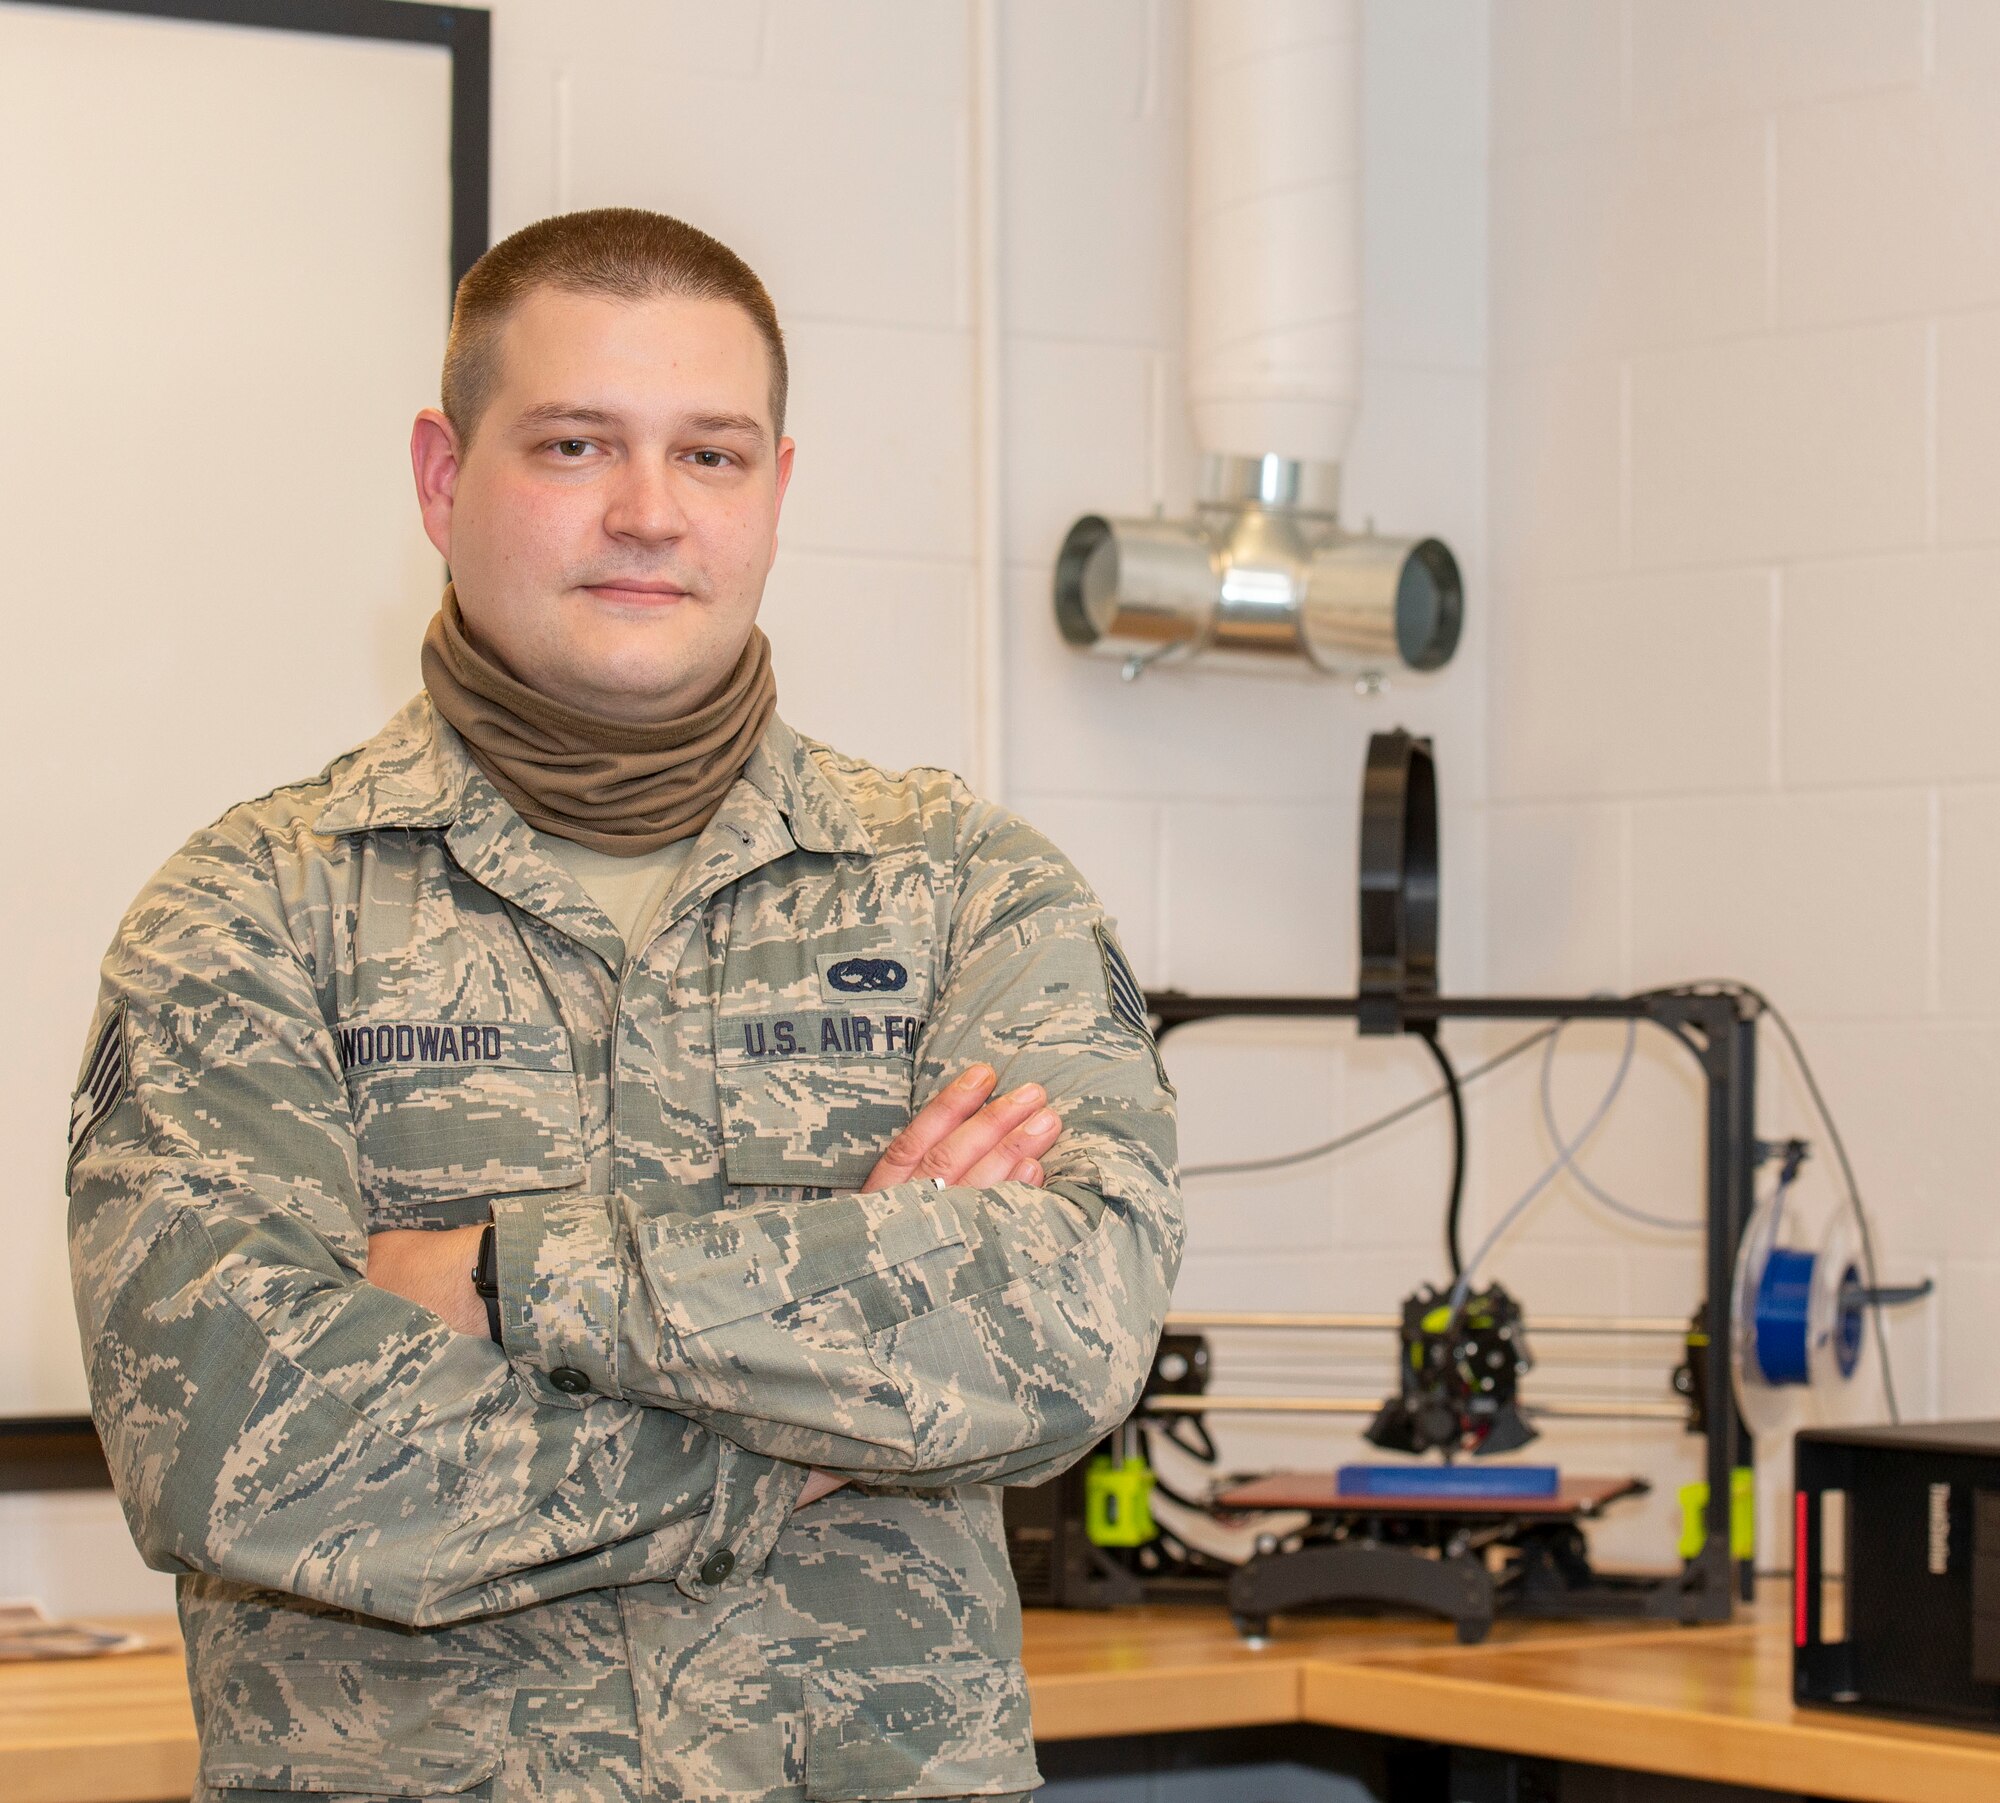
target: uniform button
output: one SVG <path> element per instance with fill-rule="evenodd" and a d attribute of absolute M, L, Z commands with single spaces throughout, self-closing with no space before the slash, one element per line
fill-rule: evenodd
<path fill-rule="evenodd" d="M 704 1563 L 700 1571 L 700 1579 L 710 1586 L 719 1585 L 726 1580 L 733 1571 L 735 1564 L 734 1554 L 728 1549 L 722 1548 L 712 1553 Z"/>
<path fill-rule="evenodd" d="M 573 1367 L 562 1366 L 554 1369 L 549 1373 L 549 1379 L 553 1386 L 567 1394 L 580 1394 L 590 1389 L 591 1381 L 587 1374 Z"/>

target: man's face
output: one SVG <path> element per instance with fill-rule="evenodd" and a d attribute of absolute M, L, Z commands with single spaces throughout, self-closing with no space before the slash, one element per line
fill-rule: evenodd
<path fill-rule="evenodd" d="M 449 563 L 460 608 L 473 635 L 523 683 L 556 700 L 619 719 L 660 721 L 687 712 L 720 686 L 747 641 L 776 550 L 776 525 L 792 462 L 792 440 L 773 441 L 768 351 L 748 314 L 730 302 L 666 296 L 636 302 L 541 288 L 524 297 L 502 330 L 494 389 L 466 447 L 435 410 L 419 415 L 411 445 L 427 533 Z"/>

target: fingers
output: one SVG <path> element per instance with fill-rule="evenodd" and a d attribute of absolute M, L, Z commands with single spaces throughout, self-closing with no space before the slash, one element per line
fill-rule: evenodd
<path fill-rule="evenodd" d="M 915 1175 L 949 1184 L 967 1183 L 974 1168 L 987 1160 L 1044 1106 L 1045 1093 L 1040 1085 L 1030 1083 L 990 1102 L 972 1118 L 950 1132 L 921 1160 Z M 1018 1143 L 998 1167 L 1002 1173 L 1022 1157 L 1039 1155 L 1051 1141 Z M 989 1176 L 988 1181 L 999 1181 L 999 1176 Z"/>
<path fill-rule="evenodd" d="M 807 1481 L 794 1508 L 802 1508 L 844 1487 L 848 1480 L 815 1468 L 808 1473 Z"/>
<path fill-rule="evenodd" d="M 930 1100 L 891 1140 L 862 1186 L 866 1190 L 883 1189 L 919 1174 L 919 1168 L 953 1130 L 973 1118 L 998 1079 L 991 1067 L 976 1063 Z"/>
<path fill-rule="evenodd" d="M 953 1181 L 977 1187 L 1010 1180 L 1040 1182 L 1040 1158 L 1055 1142 L 1061 1131 L 1061 1122 L 1053 1109 L 1040 1108 L 1001 1137 L 992 1149 L 965 1167 Z M 1014 1175 L 1022 1164 L 1034 1165 L 1037 1175 L 1020 1179 Z"/>
<path fill-rule="evenodd" d="M 1060 1121 L 1046 1106 L 1043 1087 L 1030 1083 L 980 1105 L 998 1079 L 987 1065 L 972 1067 L 919 1111 L 883 1152 L 861 1187 L 876 1190 L 914 1179 L 983 1186 L 1008 1180 L 1041 1183 L 1040 1159 L 1060 1134 Z M 1025 1164 L 1034 1166 L 1031 1173 L 1016 1176 Z"/>

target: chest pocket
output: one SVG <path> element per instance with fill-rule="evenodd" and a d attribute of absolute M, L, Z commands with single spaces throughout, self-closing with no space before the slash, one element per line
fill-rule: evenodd
<path fill-rule="evenodd" d="M 731 1186 L 783 1186 L 858 1189 L 889 1140 L 910 1118 L 914 1065 L 910 1041 L 919 1024 L 915 1017 L 885 1008 L 815 1008 L 721 1015 L 718 1022 L 717 1088 L 724 1143 L 724 1173 Z"/>
<path fill-rule="evenodd" d="M 582 1183 L 586 1175 L 577 1081 L 568 1036 L 560 1027 L 501 1022 L 420 1023 L 365 1021 L 343 1022 L 338 1033 L 349 1084 L 360 1183 L 371 1226 L 452 1226 L 485 1218 L 493 1195 L 568 1188 Z"/>

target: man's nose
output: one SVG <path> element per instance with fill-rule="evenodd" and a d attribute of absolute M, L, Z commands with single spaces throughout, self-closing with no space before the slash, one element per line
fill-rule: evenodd
<path fill-rule="evenodd" d="M 650 459 L 635 459 L 626 464 L 610 497 L 603 524 L 610 535 L 645 542 L 669 541 L 684 534 L 687 522 L 670 466 Z"/>

